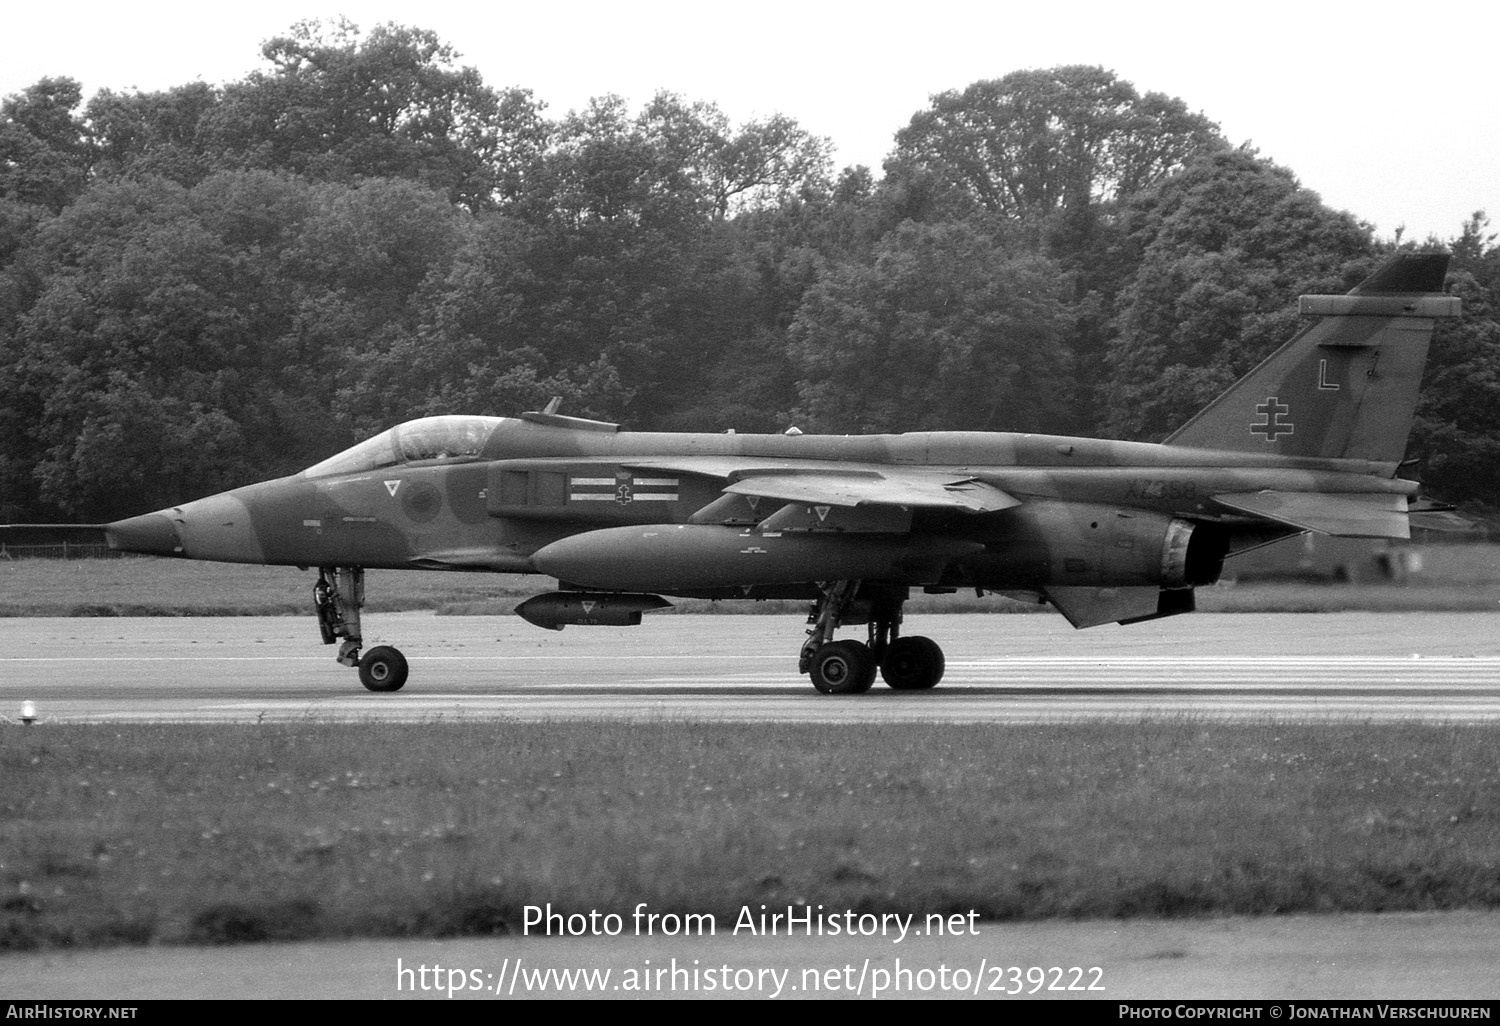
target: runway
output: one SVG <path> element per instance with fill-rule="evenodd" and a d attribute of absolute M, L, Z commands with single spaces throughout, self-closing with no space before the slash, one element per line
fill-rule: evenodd
<path fill-rule="evenodd" d="M 372 694 L 319 643 L 312 617 L 36 619 L 0 620 L 0 715 L 14 719 L 22 699 L 35 702 L 41 722 L 181 722 L 542 720 L 587 719 L 773 722 L 975 722 L 1020 723 L 1187 716 L 1216 719 L 1500 721 L 1500 616 L 1496 614 L 1195 614 L 1139 625 L 1075 631 L 1056 615 L 931 615 L 910 618 L 904 633 L 929 635 L 944 645 L 948 669 L 941 686 L 929 693 L 899 693 L 880 685 L 864 696 L 819 696 L 795 666 L 804 625 L 794 616 L 657 615 L 638 628 L 575 628 L 547 633 L 512 617 L 442 617 L 417 613 L 366 615 L 367 644 L 396 644 L 412 663 L 411 680 L 399 694 Z"/>
<path fill-rule="evenodd" d="M 908 619 L 906 633 L 933 636 L 947 651 L 948 673 L 933 693 L 897 693 L 879 684 L 866 696 L 819 696 L 794 667 L 804 625 L 797 616 L 655 616 L 639 628 L 541 631 L 517 619 L 388 614 L 367 616 L 368 643 L 396 644 L 407 653 L 413 672 L 405 691 L 387 695 L 367 693 L 319 642 L 312 618 L 0 619 L 0 715 L 13 719 L 26 698 L 46 723 L 341 721 L 564 720 L 799 722 L 1067 722 L 1195 717 L 1218 720 L 1491 722 L 1500 719 L 1500 614 L 1191 615 L 1145 624 L 1075 632 L 1057 615 L 929 615 Z M 1103 994 L 1045 993 L 1036 997 L 1301 999 L 1492 998 L 1500 919 L 1492 912 L 979 925 L 980 936 L 923 950 L 777 938 L 730 943 L 499 939 L 356 941 L 222 948 L 142 948 L 10 955 L 0 961 L 0 991 L 27 998 L 449 997 L 444 991 L 401 989 L 400 966 L 421 964 L 502 973 L 501 967 L 638 969 L 645 964 L 728 965 L 755 973 L 855 966 L 960 967 L 986 982 L 1004 965 L 1100 967 Z M 587 996 L 557 988 L 524 996 Z M 960 996 L 931 990 L 894 996 Z"/>

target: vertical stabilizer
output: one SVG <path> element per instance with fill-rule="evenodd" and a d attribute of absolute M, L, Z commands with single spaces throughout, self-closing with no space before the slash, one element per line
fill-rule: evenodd
<path fill-rule="evenodd" d="M 1403 459 L 1417 401 L 1419 387 L 1436 318 L 1459 316 L 1460 300 L 1441 293 L 1449 258 L 1447 253 L 1399 253 L 1345 296 L 1300 296 L 1300 312 L 1316 319 L 1165 441 L 1170 445 L 1295 456 L 1361 459 L 1394 464 Z"/>

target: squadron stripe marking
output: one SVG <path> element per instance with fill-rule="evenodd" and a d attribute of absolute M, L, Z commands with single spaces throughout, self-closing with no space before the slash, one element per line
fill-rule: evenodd
<path fill-rule="evenodd" d="M 601 477 L 573 477 L 569 479 L 570 490 L 568 496 L 569 502 L 611 502 L 625 504 L 636 502 L 676 502 L 680 498 L 677 490 L 679 478 L 647 478 L 620 476 L 607 478 Z M 600 488 L 608 491 L 577 491 L 582 488 Z M 653 489 L 671 488 L 670 492 L 644 490 Z"/>
<path fill-rule="evenodd" d="M 569 495 L 570 501 L 615 501 L 618 497 L 612 493 L 573 493 Z M 634 493 L 632 497 L 634 501 L 676 501 L 679 496 L 675 493 Z"/>

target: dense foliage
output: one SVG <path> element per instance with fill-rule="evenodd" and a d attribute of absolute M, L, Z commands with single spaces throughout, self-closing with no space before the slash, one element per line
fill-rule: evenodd
<path fill-rule="evenodd" d="M 1020 72 L 937 96 L 899 132 L 881 178 L 861 166 L 834 173 L 828 144 L 781 115 L 736 125 L 716 105 L 662 93 L 637 112 L 612 95 L 554 119 L 526 89 L 493 90 L 432 33 L 388 24 L 366 34 L 345 23 L 300 25 L 263 46 L 266 68 L 231 84 L 84 96 L 74 80 L 46 79 L 0 103 L 0 520 L 118 517 L 301 467 L 397 420 L 436 412 L 515 413 L 561 395 L 565 411 L 649 429 L 867 431 L 960 428 L 1161 437 L 1293 332 L 1298 292 L 1347 290 L 1395 245 L 1301 187 L 1291 172 L 1226 143 L 1206 117 L 1091 66 Z M 1500 250 L 1479 213 L 1453 239 L 1452 289 L 1466 301 L 1463 322 L 1440 328 L 1413 447 L 1429 486 L 1448 499 L 1500 506 Z"/>

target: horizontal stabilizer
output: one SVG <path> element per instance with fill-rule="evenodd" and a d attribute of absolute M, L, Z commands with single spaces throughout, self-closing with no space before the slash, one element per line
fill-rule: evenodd
<path fill-rule="evenodd" d="M 1155 586 L 1119 587 L 1049 586 L 1044 589 L 1047 599 L 1060 611 L 1073 627 L 1080 629 L 1112 622 L 1131 623 L 1190 612 L 1196 607 L 1192 589 L 1165 590 Z"/>
<path fill-rule="evenodd" d="M 1304 530 L 1340 537 L 1410 538 L 1406 496 L 1398 494 L 1341 494 L 1265 491 L 1251 493 L 1214 495 L 1214 501 L 1229 509 Z"/>
<path fill-rule="evenodd" d="M 1449 533 L 1459 533 L 1478 534 L 1483 528 L 1482 521 L 1451 510 L 1422 510 L 1412 512 L 1409 517 L 1410 526 L 1417 529 Z"/>

